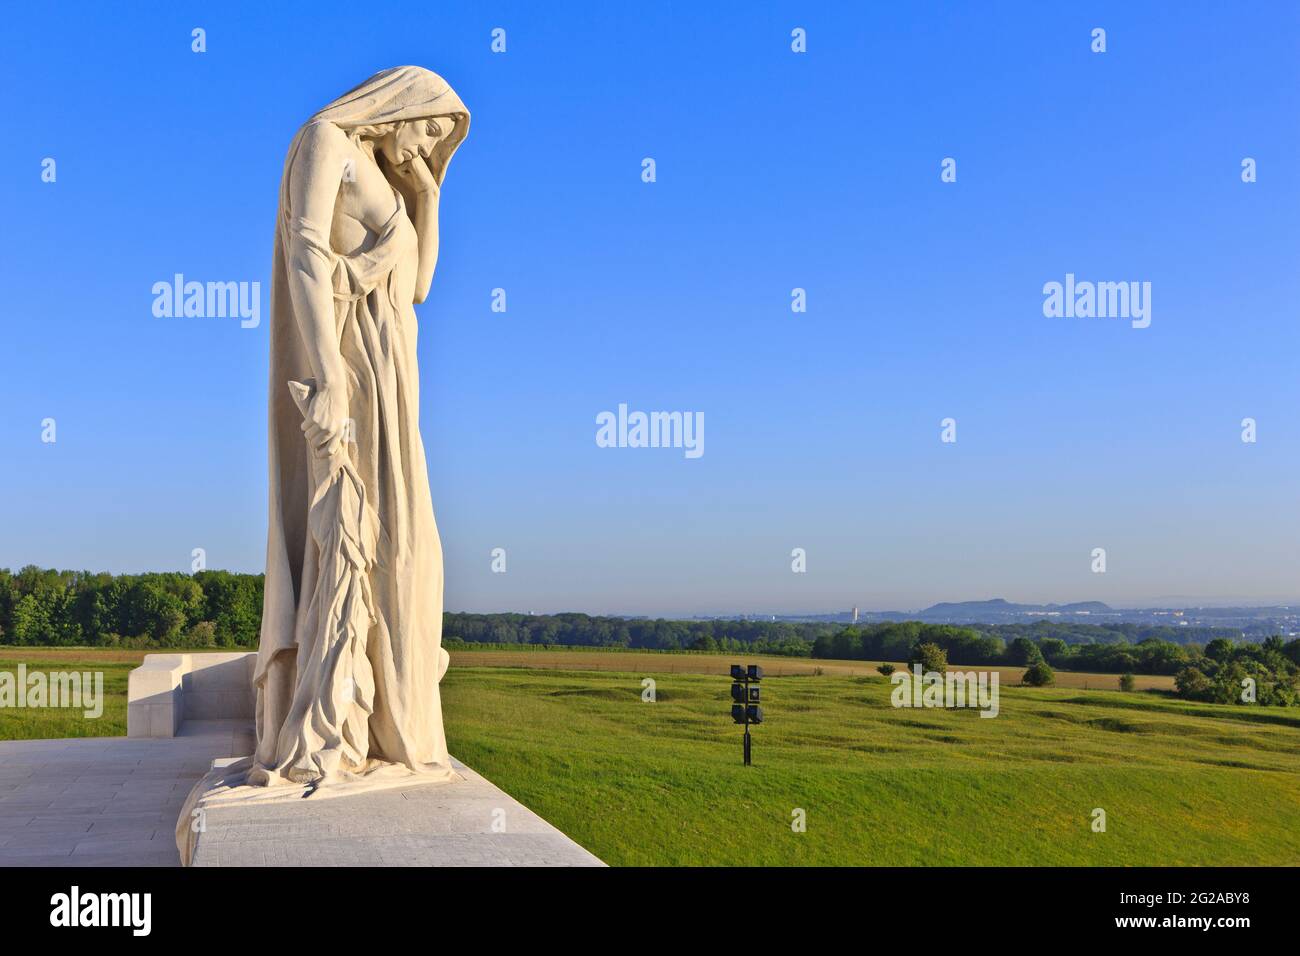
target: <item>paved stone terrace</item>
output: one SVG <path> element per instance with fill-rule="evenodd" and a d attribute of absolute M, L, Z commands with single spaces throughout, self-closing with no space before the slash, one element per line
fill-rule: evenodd
<path fill-rule="evenodd" d="M 173 830 L 187 795 L 215 759 L 250 753 L 254 744 L 248 721 L 186 721 L 175 738 L 84 738 L 0 742 L 0 866 L 180 866 Z M 449 784 L 419 785 L 322 800 L 216 807 L 208 811 L 206 832 L 199 838 L 193 866 L 602 866 L 600 860 L 480 775 L 454 761 L 464 780 Z"/>
<path fill-rule="evenodd" d="M 0 866 L 180 866 L 173 829 L 190 788 L 208 771 L 214 758 L 250 753 L 253 743 L 248 721 L 187 721 L 176 738 L 102 737 L 0 742 Z"/>
<path fill-rule="evenodd" d="M 198 836 L 192 866 L 535 866 L 604 866 L 600 860 L 535 813 L 453 758 L 453 766 L 464 779 L 449 783 L 417 784 L 314 800 L 310 798 L 263 804 L 214 804 L 206 810 L 206 831 Z"/>

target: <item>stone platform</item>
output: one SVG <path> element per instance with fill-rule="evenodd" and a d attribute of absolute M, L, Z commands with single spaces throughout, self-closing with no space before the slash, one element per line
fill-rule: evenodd
<path fill-rule="evenodd" d="M 205 775 L 215 758 L 250 751 L 254 740 L 247 720 L 186 721 L 175 736 L 158 739 L 99 737 L 0 742 L 0 866 L 180 866 L 174 831 L 183 804 L 192 787 Z"/>
<path fill-rule="evenodd" d="M 175 829 L 189 794 L 211 769 L 253 751 L 251 670 L 255 655 L 247 653 L 150 654 L 129 676 L 128 736 L 0 742 L 0 866 L 180 866 Z M 204 831 L 193 836 L 190 866 L 603 866 L 600 860 L 480 775 L 453 759 L 458 779 L 436 783 L 400 781 L 360 792 L 314 793 L 305 799 L 217 803 L 203 807 Z"/>
<path fill-rule="evenodd" d="M 448 782 L 400 785 L 348 795 L 267 802 L 216 803 L 203 810 L 203 832 L 195 834 L 190 866 L 603 866 L 599 859 L 480 775 L 452 759 L 460 779 Z"/>

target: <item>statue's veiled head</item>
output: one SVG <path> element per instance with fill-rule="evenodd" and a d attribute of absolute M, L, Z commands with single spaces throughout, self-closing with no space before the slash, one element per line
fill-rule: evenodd
<path fill-rule="evenodd" d="M 402 66 L 380 72 L 317 112 L 310 122 L 327 121 L 339 127 L 371 152 L 378 152 L 389 165 L 396 165 L 420 156 L 428 162 L 436 182 L 442 183 L 450 158 L 468 133 L 469 112 L 456 94 L 440 76 L 422 67 Z"/>

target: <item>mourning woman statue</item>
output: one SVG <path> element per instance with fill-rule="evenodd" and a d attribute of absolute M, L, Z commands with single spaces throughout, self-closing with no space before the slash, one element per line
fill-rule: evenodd
<path fill-rule="evenodd" d="M 443 569 L 419 427 L 416 303 L 425 301 L 438 256 L 438 202 L 448 163 L 468 132 L 469 112 L 444 80 L 426 69 L 407 66 L 381 72 L 315 113 L 297 133 L 288 150 L 280 191 L 274 254 L 271 308 L 269 444 L 269 525 L 264 612 L 255 676 L 257 748 L 246 782 L 260 786 L 354 781 L 381 767 L 400 768 L 434 779 L 451 776 L 438 688 L 448 660 L 441 644 Z"/>

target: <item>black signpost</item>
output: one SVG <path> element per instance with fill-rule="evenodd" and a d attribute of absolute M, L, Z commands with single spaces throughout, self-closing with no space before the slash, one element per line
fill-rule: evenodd
<path fill-rule="evenodd" d="M 732 664 L 731 669 L 731 677 L 733 681 L 731 692 L 733 703 L 731 710 L 733 722 L 744 725 L 744 766 L 751 766 L 751 746 L 750 725 L 763 723 L 763 713 L 760 705 L 761 689 L 757 686 L 763 675 L 762 666 Z"/>

